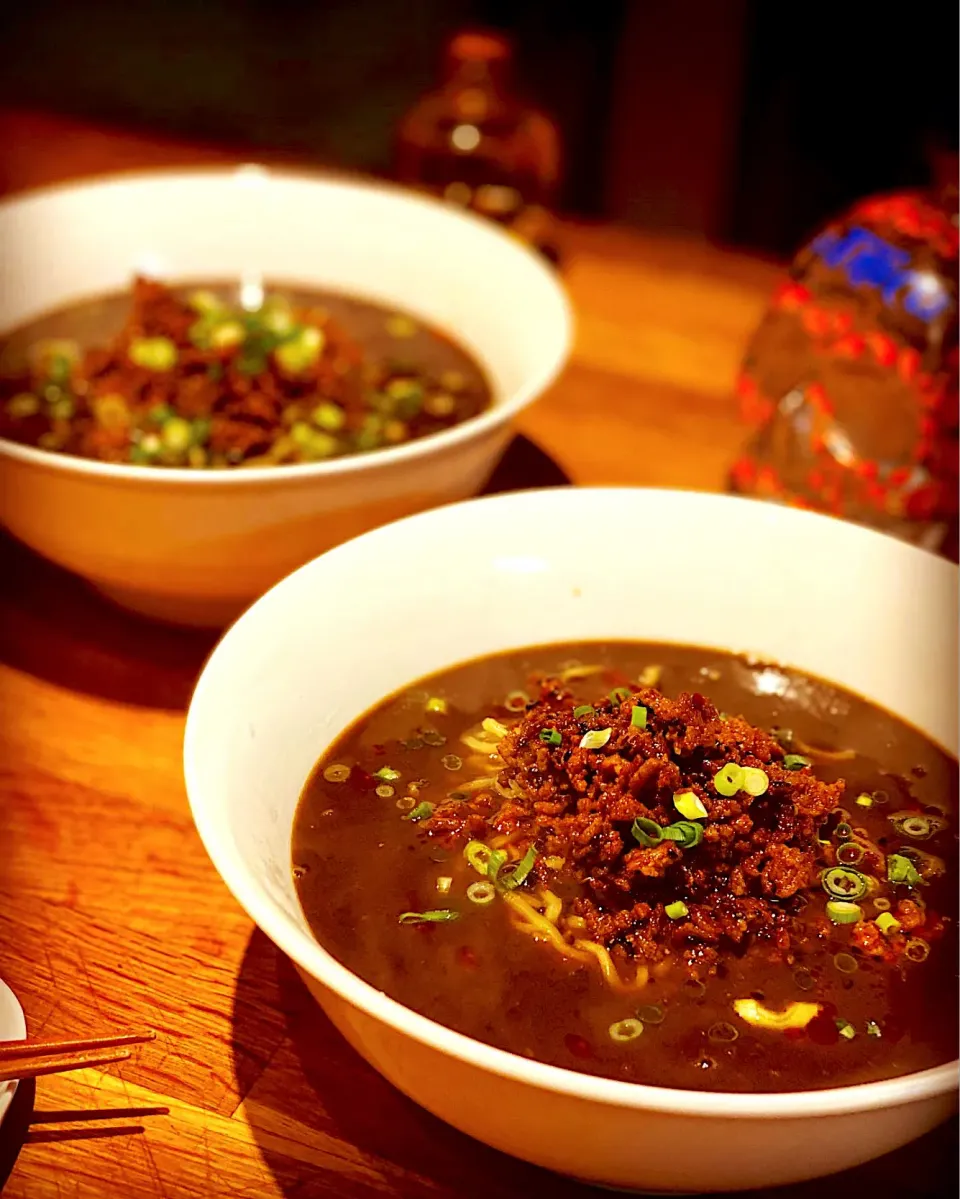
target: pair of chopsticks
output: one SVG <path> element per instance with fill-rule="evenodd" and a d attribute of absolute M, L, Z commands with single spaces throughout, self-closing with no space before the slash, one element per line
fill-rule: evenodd
<path fill-rule="evenodd" d="M 104 1065 L 128 1059 L 132 1054 L 122 1046 L 140 1044 L 155 1039 L 155 1032 L 150 1031 L 86 1039 L 39 1042 L 15 1041 L 0 1041 L 0 1083 Z"/>

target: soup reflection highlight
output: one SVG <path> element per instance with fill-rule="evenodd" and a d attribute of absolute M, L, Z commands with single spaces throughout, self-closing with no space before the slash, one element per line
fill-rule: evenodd
<path fill-rule="evenodd" d="M 671 1087 L 737 1091 L 786 1091 L 846 1085 L 910 1073 L 956 1057 L 956 761 L 902 721 L 836 686 L 795 671 L 700 648 L 631 643 L 593 643 L 538 648 L 472 662 L 431 677 L 389 699 L 355 724 L 319 763 L 300 800 L 293 837 L 294 874 L 303 909 L 318 941 L 349 969 L 405 1005 L 470 1037 L 542 1062 L 617 1079 Z"/>

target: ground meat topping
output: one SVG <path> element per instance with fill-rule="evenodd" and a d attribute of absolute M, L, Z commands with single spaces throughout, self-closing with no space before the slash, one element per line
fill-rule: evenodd
<path fill-rule="evenodd" d="M 517 845 L 537 847 L 536 879 L 561 893 L 566 885 L 574 894 L 572 910 L 585 921 L 586 934 L 620 956 L 655 961 L 676 952 L 698 971 L 715 969 L 718 946 L 759 937 L 784 956 L 789 956 L 798 894 L 819 882 L 818 833 L 843 794 L 844 782 L 823 783 L 806 768 L 786 769 L 783 750 L 775 737 L 737 717 L 722 715 L 705 696 L 686 692 L 672 699 L 649 687 L 580 706 L 556 678 L 543 681 L 539 696 L 498 744 L 503 764 L 496 792 L 483 791 L 439 805 L 424 826 L 429 834 L 455 839 L 505 834 Z M 729 764 L 764 772 L 766 787 L 762 794 L 719 794 L 715 778 Z M 644 845 L 633 830 L 637 818 L 663 828 L 684 821 L 698 826 L 703 837 L 691 847 L 663 838 Z M 694 821 L 682 812 L 689 803 L 698 815 Z M 633 718 L 637 706 L 646 710 L 646 720 Z"/>

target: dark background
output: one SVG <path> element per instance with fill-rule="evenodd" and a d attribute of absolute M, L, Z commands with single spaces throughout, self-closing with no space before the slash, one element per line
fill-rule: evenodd
<path fill-rule="evenodd" d="M 242 148 L 284 150 L 306 160 L 389 172 L 394 122 L 435 77 L 443 38 L 464 23 L 483 23 L 514 34 L 521 90 L 559 120 L 567 150 L 562 205 L 567 211 L 686 232 L 775 254 L 788 253 L 817 223 L 861 194 L 929 182 L 934 175 L 956 172 L 958 5 L 923 0 L 895 7 L 816 0 L 789 6 L 766 0 L 323 0 L 29 0 L 4 14 L 0 106 L 49 111 Z"/>

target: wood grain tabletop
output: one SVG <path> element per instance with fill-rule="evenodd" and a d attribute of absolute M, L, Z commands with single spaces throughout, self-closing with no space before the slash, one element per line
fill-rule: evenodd
<path fill-rule="evenodd" d="M 209 862 L 192 826 L 181 774 L 181 745 L 187 700 L 213 638 L 148 623 L 113 608 L 70 577 L 8 541 L 0 544 L 0 973 L 23 1003 L 30 1035 L 62 1039 L 145 1025 L 158 1034 L 127 1063 L 24 1083 L 0 1132 L 0 1186 L 21 1199 L 218 1199 L 222 1197 L 515 1197 L 548 1193 L 556 1199 L 587 1199 L 602 1192 L 549 1175 L 476 1144 L 413 1105 L 356 1056 L 313 1004 L 290 964 L 235 904 Z M 718 249 L 615 229 L 568 224 L 561 229 L 564 275 L 579 319 L 575 352 L 561 380 L 520 422 L 520 434 L 493 486 L 516 487 L 565 481 L 718 489 L 741 436 L 730 391 L 735 368 L 775 275 L 774 266 Z M 0 113 L 0 187 L 7 192 L 115 169 L 232 160 L 226 152 L 164 143 L 35 114 Z M 919 1144 L 828 1184 L 869 1188 L 873 1195 L 932 1195 L 955 1168 L 955 1138 L 938 1131 Z M 794 1199 L 823 1193 L 822 1183 L 781 1191 Z"/>

